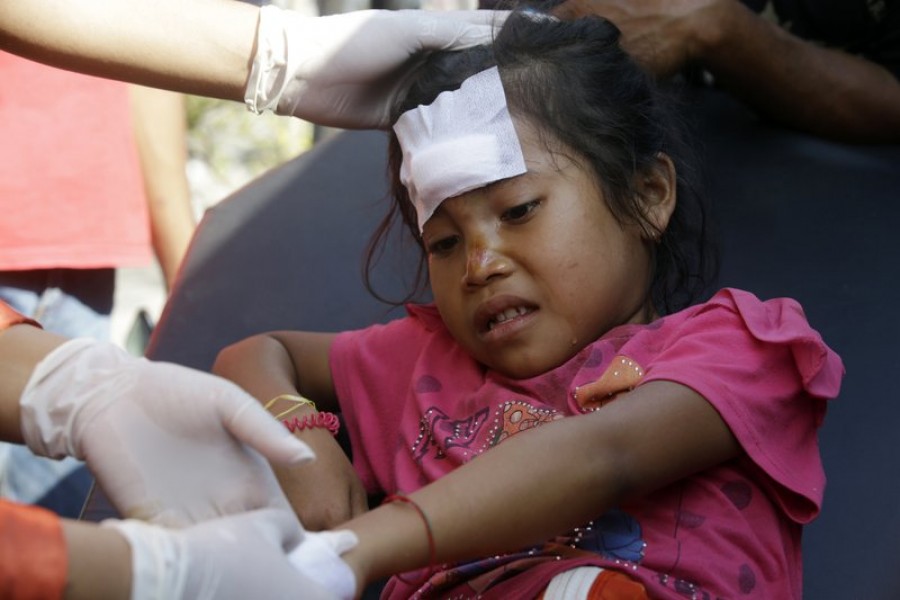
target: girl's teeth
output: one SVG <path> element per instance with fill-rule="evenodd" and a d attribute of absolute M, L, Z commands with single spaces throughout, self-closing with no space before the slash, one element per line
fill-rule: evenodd
<path fill-rule="evenodd" d="M 492 329 L 496 325 L 512 319 L 527 312 L 525 308 L 519 307 L 515 308 L 509 308 L 496 315 L 489 324 L 489 330 Z"/>

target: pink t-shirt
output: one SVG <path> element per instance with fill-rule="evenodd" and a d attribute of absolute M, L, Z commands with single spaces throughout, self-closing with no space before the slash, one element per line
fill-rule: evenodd
<path fill-rule="evenodd" d="M 424 597 L 536 597 L 555 574 L 585 563 L 621 570 L 644 584 L 653 598 L 710 597 L 802 598 L 801 526 L 815 517 L 820 509 L 825 481 L 816 435 L 825 413 L 825 400 L 837 396 L 844 365 L 809 325 L 798 303 L 787 298 L 762 302 L 748 292 L 724 288 L 709 301 L 645 325 L 618 326 L 555 370 L 533 378 L 516 381 L 486 369 L 467 355 L 452 339 L 433 306 L 409 307 L 410 317 L 337 336 L 331 351 L 331 367 L 354 452 L 354 465 L 370 492 L 410 492 L 446 474 L 514 434 L 566 416 L 582 414 L 593 407 L 579 405 L 575 388 L 593 382 L 614 395 L 650 381 L 671 380 L 694 389 L 715 407 L 745 451 L 742 456 L 603 514 L 589 526 L 519 553 L 454 566 L 432 577 L 421 592 Z M 408 597 L 416 591 L 393 578 L 384 592 L 387 597 Z"/>
<path fill-rule="evenodd" d="M 147 265 L 153 258 L 148 210 L 132 126 L 129 92 L 125 84 L 56 69 L 0 51 L 0 137 L 0 271 L 58 268 L 102 268 Z"/>

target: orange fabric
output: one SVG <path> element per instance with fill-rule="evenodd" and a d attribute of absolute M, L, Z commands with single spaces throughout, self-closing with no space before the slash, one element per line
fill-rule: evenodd
<path fill-rule="evenodd" d="M 0 331 L 8 328 L 14 325 L 27 323 L 34 326 L 41 327 L 38 323 L 32 319 L 26 317 L 14 310 L 1 300 L 0 302 Z"/>
<path fill-rule="evenodd" d="M 589 592 L 586 600 L 649 600 L 649 597 L 643 585 L 621 573 L 609 570 L 603 570 L 595 580 Z"/>
<path fill-rule="evenodd" d="M 0 589 L 5 600 L 53 600 L 62 598 L 67 581 L 68 559 L 65 542 L 59 517 L 50 511 L 35 506 L 19 505 L 0 499 Z"/>

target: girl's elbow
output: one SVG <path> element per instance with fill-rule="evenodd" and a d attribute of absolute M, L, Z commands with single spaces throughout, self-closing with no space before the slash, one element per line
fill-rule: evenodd
<path fill-rule="evenodd" d="M 260 345 L 265 343 L 266 334 L 255 335 L 233 343 L 226 346 L 218 352 L 211 369 L 214 374 L 227 377 L 233 370 L 236 365 L 244 364 Z"/>

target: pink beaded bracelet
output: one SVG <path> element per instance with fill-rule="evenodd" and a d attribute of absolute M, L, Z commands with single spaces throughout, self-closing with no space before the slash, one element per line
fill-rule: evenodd
<path fill-rule="evenodd" d="M 335 437 L 340 429 L 340 423 L 337 415 L 327 412 L 320 412 L 312 414 L 307 414 L 301 418 L 296 416 L 291 419 L 282 421 L 288 429 L 292 433 L 306 429 L 319 428 L 326 428 Z"/>

